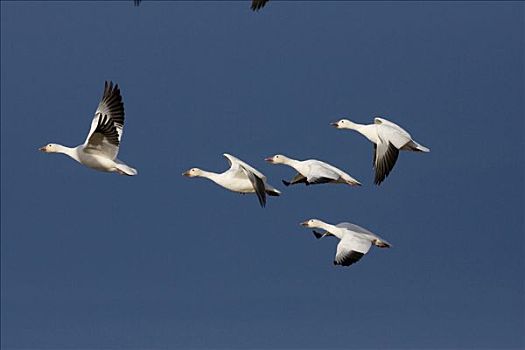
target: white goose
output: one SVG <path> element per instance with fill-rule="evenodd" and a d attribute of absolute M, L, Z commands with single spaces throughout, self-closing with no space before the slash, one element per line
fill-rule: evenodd
<path fill-rule="evenodd" d="M 230 168 L 226 171 L 222 173 L 215 173 L 202 170 L 198 168 L 192 168 L 182 174 L 189 177 L 202 177 L 207 178 L 219 185 L 234 192 L 243 193 L 256 193 L 261 206 L 264 207 L 266 203 L 266 194 L 273 196 L 278 196 L 282 193 L 267 183 L 266 177 L 260 172 L 246 163 L 235 157 L 229 154 L 225 153 L 223 155 L 227 158 L 230 164 Z"/>
<path fill-rule="evenodd" d="M 306 185 L 328 183 L 341 183 L 353 186 L 362 184 L 353 178 L 348 174 L 337 168 L 331 165 L 321 161 L 313 159 L 299 161 L 280 154 L 279 154 L 266 158 L 265 160 L 273 164 L 285 164 L 295 169 L 298 173 L 289 181 L 281 180 L 287 186 L 299 183 L 305 183 Z"/>
<path fill-rule="evenodd" d="M 346 119 L 342 119 L 330 124 L 339 129 L 349 129 L 357 131 L 374 143 L 374 160 L 375 176 L 374 183 L 378 185 L 389 175 L 395 164 L 400 150 L 414 151 L 419 152 L 429 152 L 430 150 L 414 141 L 409 133 L 394 123 L 382 118 L 376 117 L 373 124 L 365 125 L 355 123 Z"/>
<path fill-rule="evenodd" d="M 320 228 L 327 232 L 321 233 L 313 231 L 314 235 L 318 239 L 328 235 L 333 235 L 340 239 L 337 249 L 336 255 L 333 264 L 336 265 L 348 266 L 360 260 L 369 250 L 372 244 L 381 248 L 388 248 L 392 247 L 389 243 L 373 233 L 357 225 L 345 222 L 334 225 L 329 224 L 317 219 L 311 219 L 299 224 L 303 226 L 311 228 Z"/>
<path fill-rule="evenodd" d="M 118 153 L 123 130 L 124 120 L 124 108 L 118 84 L 114 86 L 112 82 L 105 82 L 103 95 L 91 124 L 91 128 L 84 143 L 75 147 L 68 147 L 58 144 L 51 143 L 40 148 L 40 151 L 47 153 L 62 153 L 67 155 L 82 164 L 93 169 L 106 172 L 116 172 L 122 175 L 132 176 L 137 174 L 137 170 L 125 164 L 116 158 Z"/>

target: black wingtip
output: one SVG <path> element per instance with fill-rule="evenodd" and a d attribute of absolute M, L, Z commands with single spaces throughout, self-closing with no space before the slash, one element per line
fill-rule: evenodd
<path fill-rule="evenodd" d="M 286 186 L 288 187 L 290 184 L 290 182 L 283 180 L 282 179 L 282 183 Z"/>
<path fill-rule="evenodd" d="M 251 7 L 250 7 L 252 11 L 256 12 L 260 10 L 260 9 L 264 7 L 269 0 L 252 0 Z"/>

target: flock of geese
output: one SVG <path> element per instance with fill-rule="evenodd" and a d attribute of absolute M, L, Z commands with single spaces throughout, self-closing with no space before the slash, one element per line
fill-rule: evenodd
<path fill-rule="evenodd" d="M 251 3 L 251 9 L 254 11 L 258 11 L 266 5 L 266 3 L 270 0 L 252 0 Z M 139 6 L 142 1 L 143 0 L 134 0 L 134 4 L 135 6 Z"/>
<path fill-rule="evenodd" d="M 137 170 L 117 158 L 124 126 L 124 107 L 119 87 L 111 82 L 105 82 L 103 95 L 92 120 L 90 130 L 84 143 L 72 148 L 51 142 L 39 149 L 46 153 L 62 153 L 88 167 L 99 171 L 116 173 L 129 176 L 137 175 Z M 355 130 L 370 140 L 374 146 L 375 184 L 379 185 L 389 174 L 393 168 L 400 150 L 423 152 L 429 152 L 429 149 L 414 141 L 408 132 L 397 125 L 385 119 L 376 117 L 373 124 L 365 125 L 354 123 L 344 118 L 331 124 L 336 128 Z M 337 265 L 348 266 L 360 260 L 369 250 L 372 244 L 381 248 L 389 248 L 390 244 L 375 234 L 357 225 L 345 222 L 333 225 L 313 218 L 300 224 L 304 227 L 321 229 L 324 232 L 312 231 L 317 239 L 327 236 L 335 236 L 340 240 L 333 263 Z M 223 173 L 218 173 L 192 168 L 182 174 L 188 177 L 204 177 L 231 191 L 244 194 L 255 193 L 262 207 L 266 206 L 266 195 L 278 196 L 282 193 L 269 183 L 265 175 L 245 162 L 230 154 L 224 153 L 231 167 Z M 314 159 L 297 160 L 278 154 L 264 159 L 271 164 L 283 164 L 294 168 L 297 172 L 290 181 L 282 181 L 285 187 L 301 183 L 308 185 L 331 183 L 360 187 L 361 183 L 342 170 L 328 163 Z"/>

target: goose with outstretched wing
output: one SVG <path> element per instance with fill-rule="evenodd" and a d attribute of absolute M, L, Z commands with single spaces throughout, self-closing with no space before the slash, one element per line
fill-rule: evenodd
<path fill-rule="evenodd" d="M 281 154 L 279 154 L 266 158 L 265 160 L 273 164 L 282 164 L 287 165 L 293 168 L 298 172 L 290 181 L 281 180 L 286 187 L 298 183 L 303 183 L 307 185 L 329 183 L 335 183 L 346 184 L 352 186 L 361 186 L 360 182 L 355 179 L 348 174 L 332 165 L 325 162 L 313 159 L 303 160 L 299 160 L 293 159 Z"/>
<path fill-rule="evenodd" d="M 374 145 L 374 158 L 373 163 L 375 170 L 374 184 L 378 185 L 382 183 L 392 170 L 397 160 L 400 150 L 420 152 L 429 152 L 430 150 L 426 147 L 421 145 L 412 139 L 409 133 L 396 124 L 380 117 L 376 117 L 373 124 L 365 125 L 355 123 L 345 118 L 330 124 L 339 129 L 349 129 L 357 131 L 370 140 Z"/>
<path fill-rule="evenodd" d="M 182 174 L 189 177 L 201 177 L 206 178 L 231 191 L 241 193 L 254 193 L 257 195 L 259 202 L 263 208 L 266 204 L 266 195 L 275 196 L 279 196 L 281 192 L 269 184 L 267 182 L 266 176 L 251 166 L 239 159 L 225 152 L 224 156 L 229 162 L 230 168 L 222 173 L 216 173 L 203 170 L 196 168 L 192 168 Z"/>
<path fill-rule="evenodd" d="M 325 232 L 321 233 L 314 230 L 313 232 L 316 238 L 320 238 L 331 235 L 336 237 L 340 240 L 333 263 L 334 265 L 349 266 L 359 261 L 370 249 L 372 244 L 381 248 L 389 248 L 392 246 L 388 242 L 371 232 L 357 225 L 345 222 L 334 225 L 329 224 L 317 219 L 311 219 L 301 223 L 301 225 L 306 227 L 323 229 Z"/>
<path fill-rule="evenodd" d="M 124 175 L 132 176 L 137 174 L 137 170 L 129 166 L 117 159 L 124 126 L 124 107 L 119 87 L 111 82 L 106 81 L 102 98 L 97 108 L 91 124 L 90 130 L 84 143 L 75 147 L 69 147 L 54 143 L 50 143 L 40 148 L 40 151 L 47 153 L 60 153 L 65 154 L 82 164 L 93 169 L 105 172 L 114 172 Z"/>

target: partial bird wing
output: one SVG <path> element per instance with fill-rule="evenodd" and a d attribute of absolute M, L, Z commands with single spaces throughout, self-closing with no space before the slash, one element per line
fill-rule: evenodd
<path fill-rule="evenodd" d="M 293 184 L 302 183 L 308 184 L 306 177 L 299 173 L 298 173 L 289 181 L 282 180 L 282 183 L 286 186 L 295 185 Z"/>
<path fill-rule="evenodd" d="M 103 95 L 94 116 L 89 133 L 84 144 L 84 148 L 86 152 L 100 153 L 111 159 L 115 159 L 119 150 L 120 141 L 122 136 L 124 123 L 124 107 L 118 84 L 114 84 L 106 81 Z"/>
<path fill-rule="evenodd" d="M 252 185 L 258 198 L 259 202 L 262 207 L 265 207 L 266 203 L 266 196 L 265 185 L 262 179 L 252 172 L 244 167 L 243 165 L 239 165 L 240 169 L 246 174 Z"/>
<path fill-rule="evenodd" d="M 252 0 L 251 4 L 251 8 L 253 11 L 257 11 L 264 7 L 269 0 Z"/>
<path fill-rule="evenodd" d="M 134 0 L 134 6 L 139 6 L 141 1 L 142 0 Z"/>
<path fill-rule="evenodd" d="M 323 162 L 315 160 L 311 160 L 308 165 L 309 169 L 307 179 L 310 184 L 327 183 L 337 181 L 341 175 L 336 171 L 335 171 L 333 167 Z"/>
<path fill-rule="evenodd" d="M 233 170 L 237 169 L 238 167 L 242 165 L 243 167 L 251 172 L 260 178 L 264 181 L 266 180 L 266 176 L 260 172 L 256 169 L 239 159 L 229 154 L 226 153 L 222 155 L 228 159 L 230 165 L 230 169 Z"/>
<path fill-rule="evenodd" d="M 379 125 L 388 126 L 396 130 L 407 138 L 412 139 L 411 135 L 405 130 L 398 125 L 386 119 L 378 117 L 374 117 L 374 124 Z"/>
<path fill-rule="evenodd" d="M 369 240 L 376 245 L 383 247 L 390 247 L 390 243 L 385 240 L 376 234 L 358 225 L 347 222 L 343 222 L 336 225 L 336 227 L 343 228 L 347 229 L 347 230 L 351 231 L 361 238 Z"/>
<path fill-rule="evenodd" d="M 380 142 L 380 143 L 374 146 L 374 163 L 375 173 L 374 184 L 379 185 L 387 177 L 393 168 L 397 160 L 399 154 L 399 150 L 391 143 Z"/>
<path fill-rule="evenodd" d="M 387 177 L 393 168 L 397 160 L 399 154 L 399 150 L 411 140 L 410 135 L 405 131 L 396 125 L 380 118 L 376 118 L 375 121 L 381 121 L 377 127 L 378 142 L 375 146 L 374 164 L 375 172 L 375 176 L 374 183 L 378 185 Z"/>
<path fill-rule="evenodd" d="M 371 246 L 371 242 L 368 240 L 353 234 L 348 233 L 344 236 L 339 243 L 337 247 L 336 255 L 334 260 L 334 264 L 337 265 L 348 266 L 360 260 L 369 250 Z"/>
<path fill-rule="evenodd" d="M 366 229 L 355 224 L 354 224 L 347 222 L 342 222 L 334 226 L 341 228 L 344 228 L 348 230 L 353 232 L 358 233 L 369 235 L 376 237 L 376 235 L 370 231 Z"/>
<path fill-rule="evenodd" d="M 337 224 L 336 227 L 343 228 L 348 230 L 354 233 L 359 235 L 364 238 L 368 238 L 372 240 L 377 239 L 381 239 L 379 236 L 372 232 L 358 225 L 347 222 L 344 222 Z"/>

